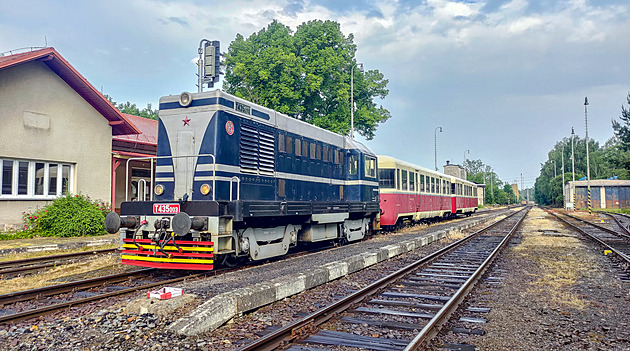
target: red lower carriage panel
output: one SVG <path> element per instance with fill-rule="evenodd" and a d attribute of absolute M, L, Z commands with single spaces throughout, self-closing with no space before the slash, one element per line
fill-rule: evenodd
<path fill-rule="evenodd" d="M 171 241 L 161 248 L 149 239 L 137 239 L 134 244 L 133 239 L 123 239 L 122 263 L 137 266 L 170 269 L 205 270 L 213 270 L 213 242 L 191 241 L 175 241 L 176 247 Z"/>

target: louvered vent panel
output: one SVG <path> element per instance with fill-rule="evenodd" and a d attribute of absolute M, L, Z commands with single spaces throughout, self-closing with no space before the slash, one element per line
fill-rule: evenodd
<path fill-rule="evenodd" d="M 240 163 L 241 171 L 248 173 L 257 173 L 258 167 L 258 133 L 256 129 L 244 124 L 241 127 L 240 152 Z"/>
<path fill-rule="evenodd" d="M 275 157 L 274 134 L 271 132 L 266 131 L 262 130 L 259 130 L 259 169 L 262 174 L 273 175 L 275 168 Z"/>
<path fill-rule="evenodd" d="M 275 154 L 274 133 L 263 130 L 258 130 L 257 128 L 243 124 L 241 127 L 240 154 L 240 166 L 242 172 L 251 173 L 255 173 L 267 175 L 273 175 L 275 170 Z"/>

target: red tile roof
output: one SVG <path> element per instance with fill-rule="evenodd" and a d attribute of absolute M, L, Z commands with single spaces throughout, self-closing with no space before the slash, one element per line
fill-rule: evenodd
<path fill-rule="evenodd" d="M 158 121 L 146 118 L 123 113 L 123 114 L 140 132 L 139 134 L 117 135 L 112 138 L 116 140 L 156 146 L 157 145 L 158 125 Z"/>
<path fill-rule="evenodd" d="M 140 131 L 117 109 L 77 71 L 53 48 L 50 47 L 42 49 L 0 57 L 0 70 L 10 67 L 29 62 L 39 61 L 45 64 L 109 121 L 109 123 L 112 127 L 112 135 L 119 135 L 139 133 Z"/>

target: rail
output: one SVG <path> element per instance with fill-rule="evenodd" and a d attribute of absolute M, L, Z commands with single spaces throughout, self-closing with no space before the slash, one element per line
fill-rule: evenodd
<path fill-rule="evenodd" d="M 380 291 L 383 287 L 393 283 L 424 265 L 453 250 L 470 241 L 482 233 L 491 229 L 508 219 L 524 210 L 530 208 L 527 207 L 522 210 L 514 212 L 505 218 L 490 225 L 472 234 L 430 254 L 415 262 L 351 294 L 328 306 L 323 308 L 300 320 L 296 321 L 252 342 L 238 349 L 238 351 L 267 351 L 276 349 L 303 336 L 346 310 L 351 306 L 364 300 L 368 297 L 375 294 Z M 419 341 L 413 340 L 417 343 L 423 343 L 427 332 Z M 484 269 L 479 269 L 476 275 L 479 276 Z M 441 316 L 446 316 L 448 312 L 443 312 Z M 519 225 L 523 218 L 521 218 L 515 228 Z M 487 265 L 492 260 L 485 260 Z M 461 288 L 462 292 L 467 289 Z M 503 240 L 502 245 L 507 241 Z M 453 308 L 454 304 L 449 308 Z"/>

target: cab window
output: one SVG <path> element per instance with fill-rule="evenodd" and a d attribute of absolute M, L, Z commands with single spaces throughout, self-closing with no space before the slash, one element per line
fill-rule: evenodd
<path fill-rule="evenodd" d="M 354 175 L 357 174 L 358 166 L 358 159 L 356 155 L 351 155 L 348 160 L 349 166 L 349 173 L 350 175 Z"/>
<path fill-rule="evenodd" d="M 376 178 L 376 158 L 369 156 L 365 155 L 367 156 L 364 156 L 365 170 L 365 176 L 368 177 L 372 178 Z"/>

